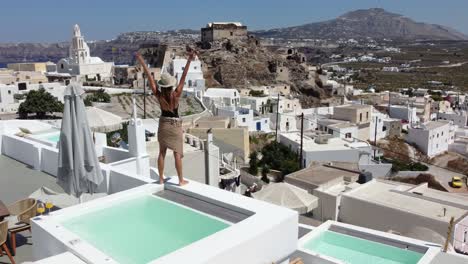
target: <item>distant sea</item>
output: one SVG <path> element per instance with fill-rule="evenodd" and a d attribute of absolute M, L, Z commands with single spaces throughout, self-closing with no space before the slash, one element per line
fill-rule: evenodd
<path fill-rule="evenodd" d="M 6 68 L 7 67 L 7 63 L 0 63 L 0 68 Z"/>

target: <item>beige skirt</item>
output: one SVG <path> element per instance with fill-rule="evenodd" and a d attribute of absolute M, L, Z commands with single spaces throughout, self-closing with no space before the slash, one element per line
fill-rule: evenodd
<path fill-rule="evenodd" d="M 158 131 L 158 138 L 160 149 L 168 148 L 179 154 L 183 157 L 183 138 L 182 121 L 178 118 L 160 117 Z"/>

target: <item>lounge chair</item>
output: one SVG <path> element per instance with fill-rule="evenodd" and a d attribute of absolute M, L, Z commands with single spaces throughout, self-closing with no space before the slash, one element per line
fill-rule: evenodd
<path fill-rule="evenodd" d="M 0 222 L 0 256 L 4 255 L 3 254 L 3 251 L 5 251 L 12 264 L 15 264 L 15 261 L 6 244 L 7 240 L 8 230 L 8 221 L 6 220 L 2 221 L 4 222 Z"/>
<path fill-rule="evenodd" d="M 31 231 L 30 220 L 32 217 L 36 216 L 37 204 L 37 200 L 30 198 L 18 201 L 11 205 L 7 206 L 11 215 L 5 219 L 8 221 L 8 230 L 11 236 L 11 247 L 14 255 L 16 253 L 16 234 L 23 231 L 27 230 Z"/>

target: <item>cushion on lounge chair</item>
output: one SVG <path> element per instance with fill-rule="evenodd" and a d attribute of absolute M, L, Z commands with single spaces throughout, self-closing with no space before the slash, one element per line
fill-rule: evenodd
<path fill-rule="evenodd" d="M 4 219 L 8 221 L 8 229 L 10 230 L 15 229 L 22 228 L 27 226 L 27 224 L 22 222 L 18 222 L 17 216 L 9 216 Z"/>

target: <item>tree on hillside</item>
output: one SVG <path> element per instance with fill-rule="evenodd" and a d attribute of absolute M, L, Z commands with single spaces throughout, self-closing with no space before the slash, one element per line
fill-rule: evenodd
<path fill-rule="evenodd" d="M 249 160 L 249 173 L 253 175 L 257 175 L 258 173 L 258 160 L 257 153 L 258 152 L 254 151 L 249 155 L 250 162 Z"/>
<path fill-rule="evenodd" d="M 84 101 L 86 106 L 91 106 L 92 104 L 92 102 L 109 103 L 111 100 L 111 96 L 103 89 L 99 89 L 99 90 L 89 95 L 87 95 Z"/>
<path fill-rule="evenodd" d="M 35 113 L 37 118 L 41 119 L 45 117 L 47 113 L 63 112 L 63 105 L 57 98 L 53 96 L 43 88 L 38 89 L 40 90 L 33 90 L 29 92 L 26 96 L 26 100 L 19 105 L 18 112 L 21 119 L 27 118 L 28 114 Z"/>

